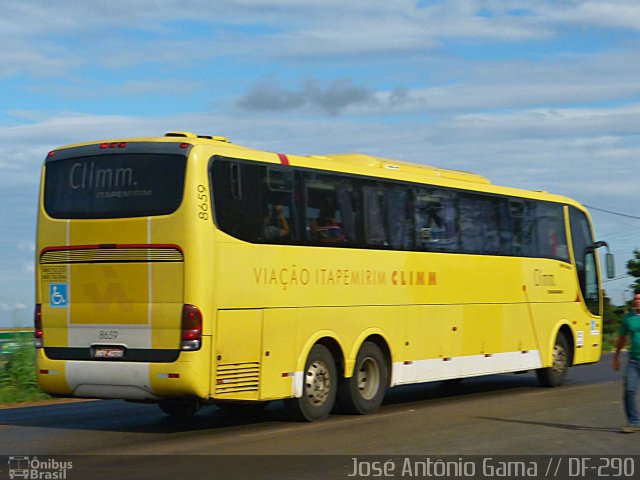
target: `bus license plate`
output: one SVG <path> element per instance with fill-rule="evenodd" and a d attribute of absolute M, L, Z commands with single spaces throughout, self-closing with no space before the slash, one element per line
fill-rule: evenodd
<path fill-rule="evenodd" d="M 95 347 L 94 352 L 94 358 L 112 359 L 116 359 L 123 358 L 124 354 L 124 347 Z"/>

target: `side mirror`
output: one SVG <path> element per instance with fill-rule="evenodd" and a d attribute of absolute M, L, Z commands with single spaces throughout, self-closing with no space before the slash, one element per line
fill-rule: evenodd
<path fill-rule="evenodd" d="M 611 279 L 615 277 L 615 266 L 614 255 L 610 251 L 609 245 L 604 241 L 598 241 L 591 245 L 586 248 L 586 252 L 592 252 L 599 248 L 606 247 L 607 251 L 605 258 L 607 277 Z"/>
<path fill-rule="evenodd" d="M 611 279 L 615 277 L 615 262 L 614 255 L 609 252 L 605 255 L 606 266 L 607 276 L 610 280 Z"/>

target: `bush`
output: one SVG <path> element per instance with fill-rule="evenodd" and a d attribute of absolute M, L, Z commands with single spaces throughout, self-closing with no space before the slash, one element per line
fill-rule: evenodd
<path fill-rule="evenodd" d="M 37 383 L 35 361 L 35 348 L 32 341 L 22 338 L 17 338 L 10 343 L 11 348 L 4 348 L 0 359 L 0 403 L 11 403 L 32 401 L 48 398 L 50 397 L 40 390 Z"/>

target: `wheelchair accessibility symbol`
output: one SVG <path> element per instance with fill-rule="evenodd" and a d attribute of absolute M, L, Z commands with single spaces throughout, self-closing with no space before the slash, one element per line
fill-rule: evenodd
<path fill-rule="evenodd" d="M 56 308 L 61 307 L 67 307 L 67 283 L 61 283 L 59 284 L 49 284 L 50 302 L 50 307 Z"/>

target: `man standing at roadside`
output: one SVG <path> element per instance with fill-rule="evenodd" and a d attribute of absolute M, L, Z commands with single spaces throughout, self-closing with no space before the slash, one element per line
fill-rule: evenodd
<path fill-rule="evenodd" d="M 615 371 L 620 369 L 620 352 L 625 346 L 630 338 L 630 346 L 628 354 L 628 360 L 624 376 L 624 405 L 628 423 L 622 430 L 623 433 L 629 433 L 640 432 L 640 421 L 636 396 L 640 380 L 640 288 L 636 288 L 634 292 L 634 296 L 632 308 L 625 316 L 622 322 L 619 336 L 617 340 L 613 366 Z"/>

